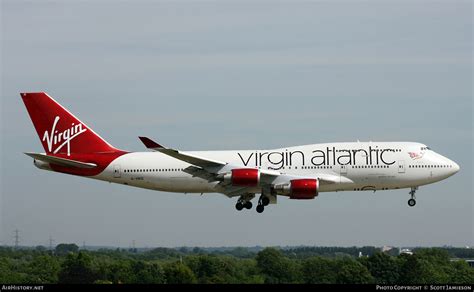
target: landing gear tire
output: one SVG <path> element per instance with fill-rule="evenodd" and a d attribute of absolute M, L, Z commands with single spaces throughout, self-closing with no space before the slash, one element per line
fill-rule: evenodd
<path fill-rule="evenodd" d="M 244 208 L 246 209 L 250 209 L 252 208 L 252 204 L 251 200 L 255 197 L 255 194 L 253 193 L 244 193 L 246 194 L 242 194 L 238 200 L 235 206 L 235 208 L 239 211 L 243 210 Z"/>
<path fill-rule="evenodd" d="M 235 206 L 235 208 L 239 211 L 241 211 L 244 207 L 244 205 L 240 202 L 238 202 Z"/>
<path fill-rule="evenodd" d="M 270 201 L 270 199 L 268 197 L 264 196 L 263 196 L 261 200 L 263 206 L 265 206 L 269 205 Z"/>
<path fill-rule="evenodd" d="M 263 205 L 259 205 L 256 207 L 256 211 L 259 213 L 262 213 L 264 210 L 264 206 Z"/>
<path fill-rule="evenodd" d="M 416 191 L 418 188 L 419 187 L 412 187 L 409 193 L 411 197 L 408 201 L 408 205 L 411 207 L 415 206 L 416 204 L 416 200 L 414 199 L 416 199 L 415 195 Z"/>

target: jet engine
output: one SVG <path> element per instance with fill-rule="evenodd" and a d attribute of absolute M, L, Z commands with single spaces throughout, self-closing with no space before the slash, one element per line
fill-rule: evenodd
<path fill-rule="evenodd" d="M 223 180 L 226 182 L 230 182 L 232 185 L 236 186 L 253 187 L 258 186 L 258 185 L 260 181 L 260 173 L 258 169 L 248 168 L 243 168 L 241 169 L 232 169 L 230 173 L 228 173 L 223 176 Z"/>
<path fill-rule="evenodd" d="M 275 191 L 284 195 L 288 195 L 292 199 L 314 199 L 318 194 L 319 183 L 317 179 L 295 179 L 290 181 L 290 183 L 278 185 L 274 186 Z"/>

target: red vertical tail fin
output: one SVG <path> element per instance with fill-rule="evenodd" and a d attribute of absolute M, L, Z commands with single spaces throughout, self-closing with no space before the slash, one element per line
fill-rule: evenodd
<path fill-rule="evenodd" d="M 38 93 L 21 93 L 22 98 L 35 128 L 45 150 L 48 155 L 61 154 L 69 156 L 72 153 L 106 153 L 119 151 L 107 142 L 90 128 L 83 123 L 71 113 L 43 91 Z"/>

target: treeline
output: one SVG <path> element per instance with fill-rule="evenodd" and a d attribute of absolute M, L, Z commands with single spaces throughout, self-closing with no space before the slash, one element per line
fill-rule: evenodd
<path fill-rule="evenodd" d="M 266 248 L 257 252 L 251 251 L 244 248 L 206 252 L 202 249 L 177 249 L 159 248 L 144 252 L 123 249 L 90 251 L 81 250 L 74 244 L 59 244 L 53 252 L 43 248 L 15 250 L 11 248 L 0 248 L 0 283 L 180 283 L 359 283 L 406 284 L 443 283 L 470 284 L 474 283 L 474 270 L 463 260 L 451 260 L 452 256 L 448 250 L 435 248 L 425 249 L 416 249 L 414 255 L 401 255 L 393 256 L 368 248 L 364 250 L 369 256 L 355 257 L 362 248 L 343 251 L 337 248 L 309 248 L 287 249 Z"/>

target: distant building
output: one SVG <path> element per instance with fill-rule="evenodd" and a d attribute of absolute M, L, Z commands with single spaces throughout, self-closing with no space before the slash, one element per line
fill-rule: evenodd
<path fill-rule="evenodd" d="M 381 249 L 381 251 L 385 253 L 386 252 L 392 251 L 391 250 L 395 247 L 389 246 L 383 246 Z"/>
<path fill-rule="evenodd" d="M 359 253 L 358 257 L 360 258 L 364 257 L 368 258 L 370 256 L 368 255 L 364 255 L 360 250 Z"/>
<path fill-rule="evenodd" d="M 471 268 L 474 268 L 474 259 L 467 259 L 465 260 Z"/>
<path fill-rule="evenodd" d="M 400 250 L 400 254 L 414 255 L 413 254 L 413 252 L 409 249 L 405 248 L 407 249 L 402 249 Z"/>

